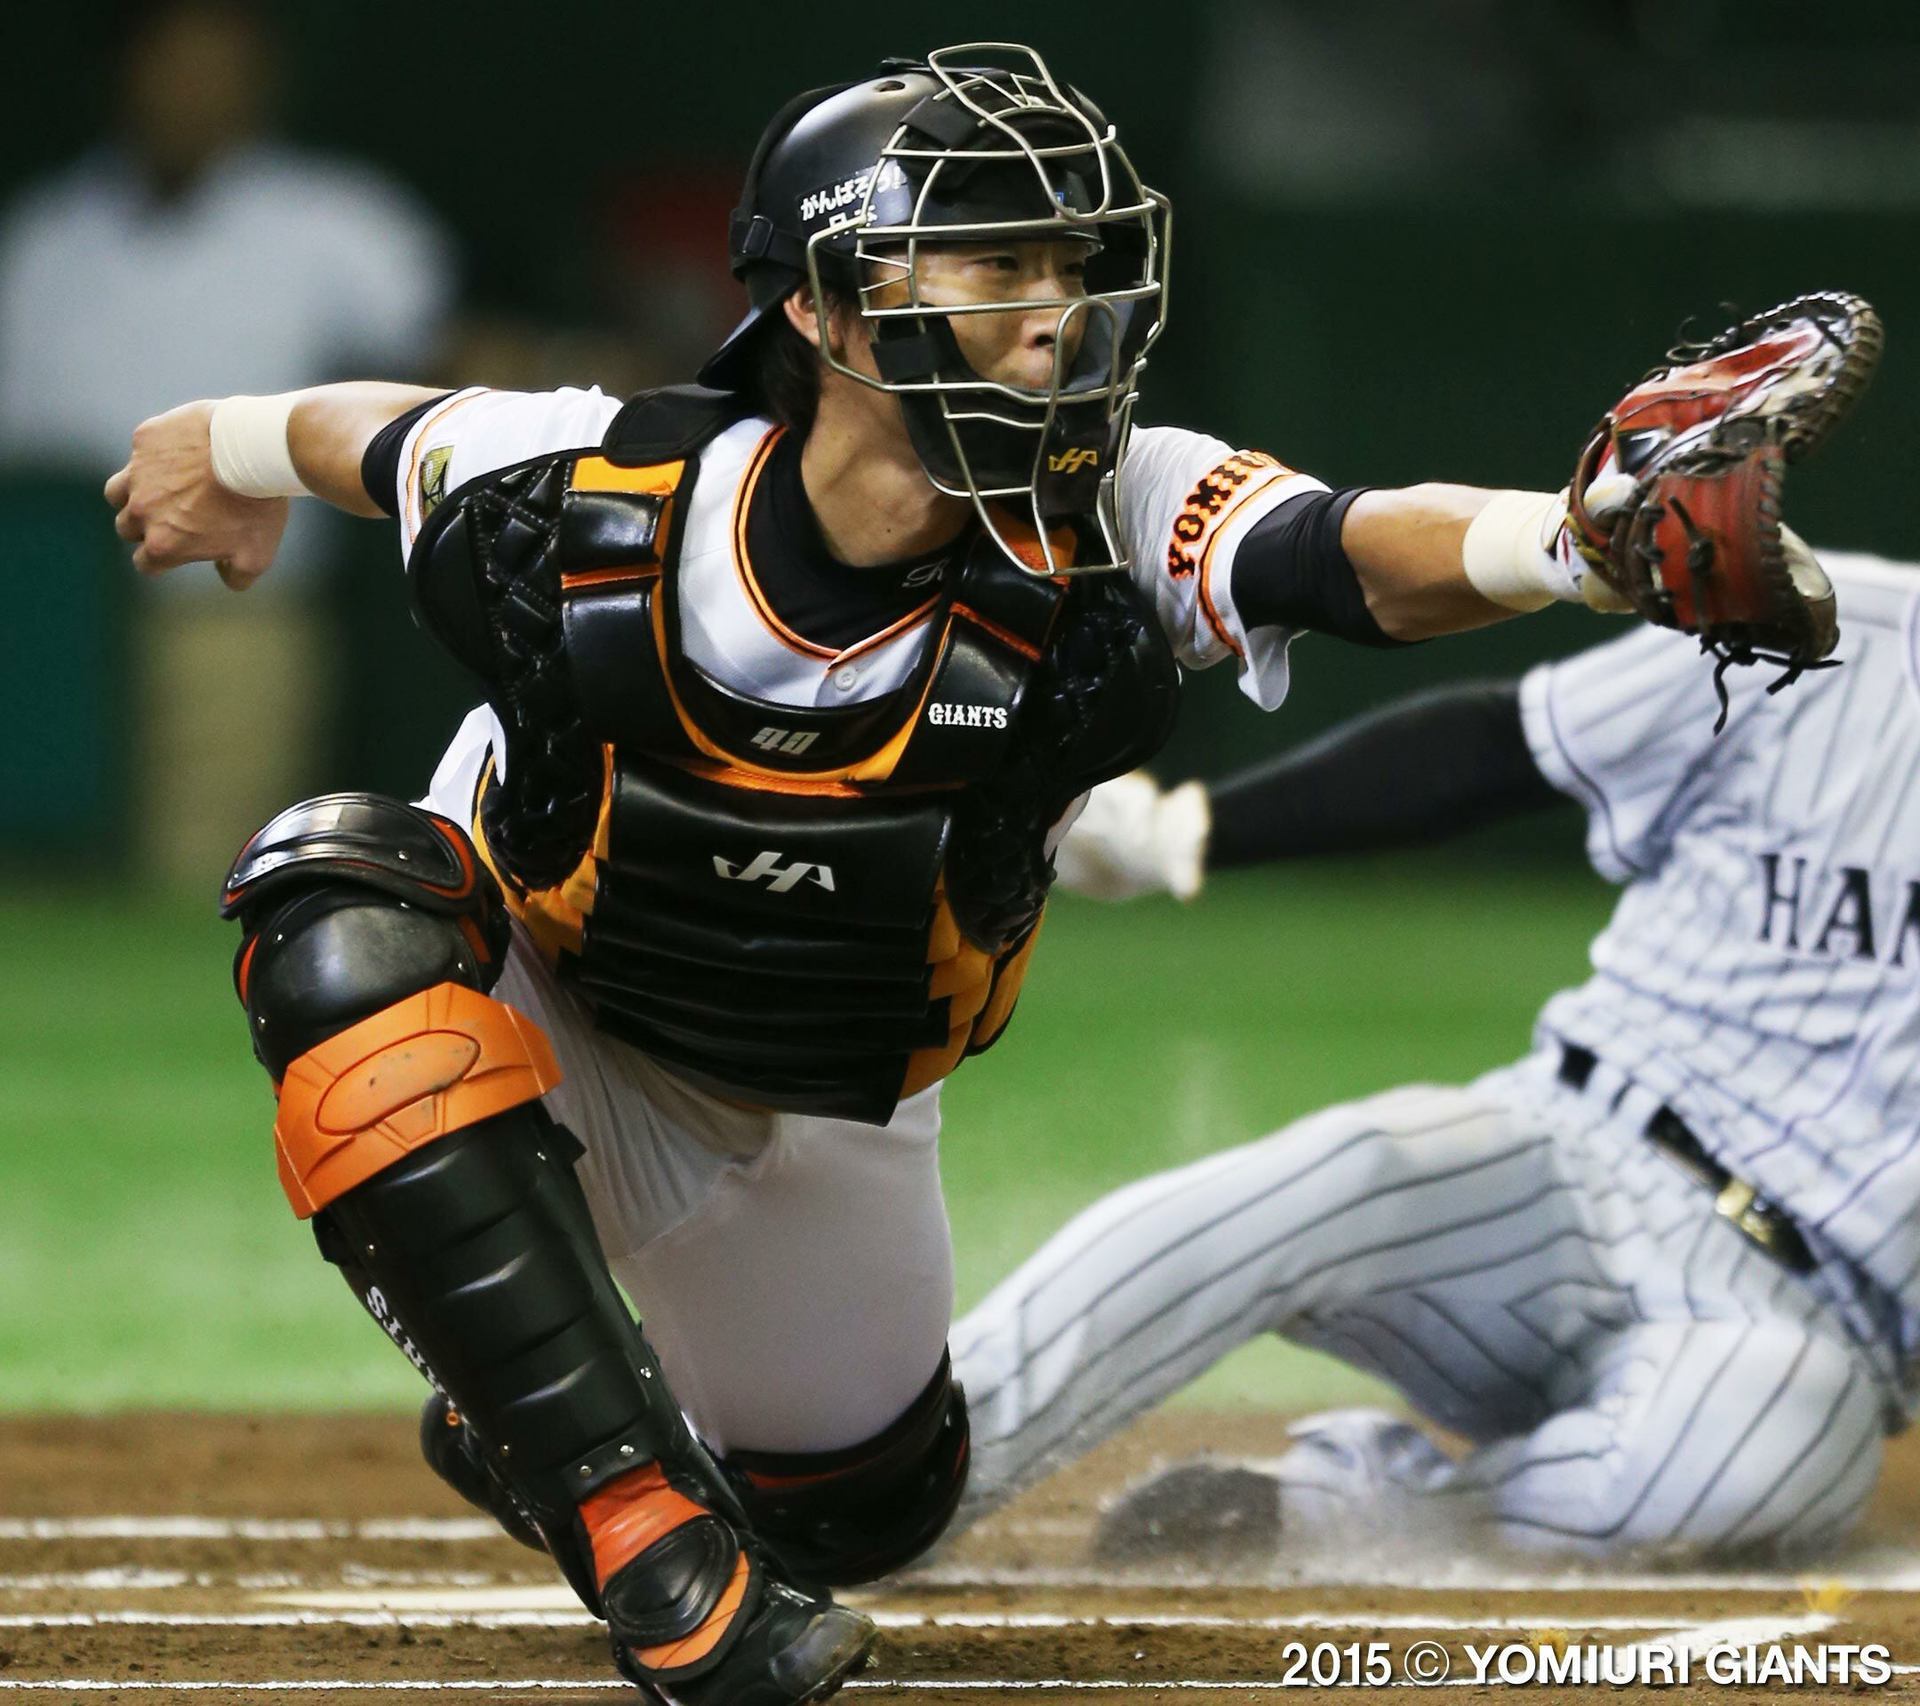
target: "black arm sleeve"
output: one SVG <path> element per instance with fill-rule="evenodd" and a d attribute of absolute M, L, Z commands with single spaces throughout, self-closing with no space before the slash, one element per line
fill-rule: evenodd
<path fill-rule="evenodd" d="M 388 515 L 397 517 L 396 498 L 399 474 L 399 459 L 406 436 L 423 416 L 455 393 L 450 391 L 423 402 L 394 419 L 376 433 L 363 452 L 361 478 L 369 499 Z"/>
<path fill-rule="evenodd" d="M 1303 495 L 1282 504 L 1253 525 L 1239 545 L 1231 572 L 1234 602 L 1246 629 L 1274 625 L 1326 634 L 1355 643 L 1381 648 L 1416 643 L 1396 640 L 1382 630 L 1366 606 L 1365 596 L 1341 542 L 1342 523 L 1350 506 L 1367 487 Z"/>
<path fill-rule="evenodd" d="M 1207 865 L 1219 869 L 1290 857 L 1394 848 L 1437 841 L 1483 824 L 1543 808 L 1563 798 L 1544 778 L 1531 756 L 1520 715 L 1517 681 L 1452 685 L 1420 693 L 1342 725 L 1292 752 L 1236 773 L 1209 788 L 1212 822 Z"/>

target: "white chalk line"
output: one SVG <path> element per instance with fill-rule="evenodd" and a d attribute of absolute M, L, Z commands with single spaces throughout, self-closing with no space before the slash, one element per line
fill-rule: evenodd
<path fill-rule="evenodd" d="M 1231 1580 L 1201 1579 L 1196 1572 L 1149 1573 L 1067 1567 L 995 1568 L 958 1563 L 931 1566 L 902 1577 L 902 1587 L 1004 1587 L 1143 1588 L 1337 1586 L 1528 1592 L 1713 1591 L 1781 1592 L 1797 1589 L 1809 1580 L 1806 1572 L 1721 1570 L 1657 1571 L 1566 1570 L 1551 1574 L 1517 1568 L 1483 1567 L 1472 1561 L 1437 1565 L 1431 1560 L 1373 1565 L 1343 1573 L 1336 1560 L 1323 1569 L 1317 1559 L 1312 1574 L 1270 1574 Z M 296 1518 L 106 1515 L 97 1517 L 0 1519 L 0 1541 L 98 1541 L 241 1540 L 314 1543 L 334 1541 L 489 1543 L 506 1539 L 487 1518 L 406 1517 L 349 1521 Z M 1882 1547 L 1837 1561 L 1820 1575 L 1851 1591 L 1920 1591 L 1920 1552 Z"/>
<path fill-rule="evenodd" d="M 350 1563 L 320 1578 L 296 1572 L 212 1572 L 111 1565 L 87 1570 L 0 1574 L 0 1593 L 67 1592 L 79 1594 L 162 1591 L 189 1588 L 262 1592 L 273 1590 L 321 1589 L 320 1583 L 392 1584 L 397 1587 L 435 1587 L 468 1590 L 510 1587 L 516 1579 L 491 1572 L 388 1570 Z M 548 1584 L 522 1580 L 518 1591 L 529 1593 L 543 1592 Z"/>
<path fill-rule="evenodd" d="M 1360 1608 L 1350 1613 L 1308 1613 L 1256 1616 L 1169 1613 L 1107 1614 L 867 1611 L 879 1628 L 891 1630 L 1052 1630 L 1081 1629 L 1242 1630 L 1252 1632 L 1356 1629 L 1457 1632 L 1529 1632 L 1555 1625 L 1559 1612 L 1470 1617 L 1420 1613 L 1380 1613 Z M 518 1609 L 462 1612 L 379 1608 L 234 1612 L 137 1610 L 0 1615 L 0 1629 L 64 1629 L 126 1627 L 185 1628 L 301 1628 L 328 1627 L 438 1629 L 593 1628 L 600 1621 L 576 1606 L 569 1610 Z M 1673 1629 L 1671 1617 L 1643 1616 L 1576 1617 L 1567 1627 L 1581 1631 L 1624 1632 Z M 1786 1628 L 1778 1620 L 1748 1619 L 1742 1625 Z"/>
<path fill-rule="evenodd" d="M 1702 1658 L 1715 1647 L 1765 1646 L 1828 1630 L 1841 1621 L 1837 1615 L 1810 1611 L 1802 1616 L 1723 1619 L 1685 1626 L 1633 1645 L 1634 1650 L 1643 1652 L 1656 1647 L 1674 1651 L 1683 1650 Z"/>
<path fill-rule="evenodd" d="M 240 1682 L 212 1681 L 138 1681 L 66 1678 L 40 1680 L 0 1679 L 0 1691 L 89 1693 L 94 1692 L 244 1692 L 275 1693 L 488 1692 L 496 1694 L 632 1690 L 624 1680 L 588 1679 L 438 1680 L 393 1680 L 371 1681 L 329 1679 Z M 862 1679 L 842 1685 L 848 1691 L 888 1690 L 919 1693 L 1009 1691 L 1045 1691 L 1096 1693 L 1155 1690 L 1189 1692 L 1236 1692 L 1297 1691 L 1299 1685 L 1275 1680 L 1119 1679 Z M 1436 1686 L 1475 1686 L 1473 1677 L 1450 1677 Z M 1920 1665 L 1892 1665 L 1894 1674 L 1920 1674 Z M 1401 1688 L 1430 1686 L 1396 1680 L 1383 1686 Z"/>
<path fill-rule="evenodd" d="M 622 1679 L 526 1679 L 505 1681 L 481 1680 L 395 1680 L 369 1681 L 334 1679 L 258 1681 L 254 1682 L 69 1679 L 36 1680 L 0 1679 L 0 1691 L 89 1693 L 96 1692 L 247 1692 L 270 1693 L 391 1692 L 483 1692 L 499 1694 L 594 1690 L 632 1692 L 632 1685 Z"/>
<path fill-rule="evenodd" d="M 349 1521 L 296 1518 L 234 1518 L 111 1515 L 98 1517 L 0 1519 L 0 1540 L 252 1540 L 276 1542 L 321 1542 L 338 1540 L 471 1542 L 505 1540 L 499 1526 L 486 1518 L 396 1518 Z"/>
<path fill-rule="evenodd" d="M 1819 1581 L 1852 1592 L 1920 1592 L 1920 1558 L 1904 1553 L 1886 1561 L 1844 1562 L 1813 1571 L 1635 1571 L 1541 1574 L 1463 1566 L 1343 1570 L 1337 1567 L 1268 1574 L 1207 1575 L 1195 1570 L 1173 1573 L 1043 1567 L 977 1567 L 960 1564 L 934 1566 L 901 1576 L 900 1588 L 981 1589 L 1030 1588 L 1113 1590 L 1271 1590 L 1385 1588 L 1424 1592 L 1487 1592 L 1597 1594 L 1632 1592 L 1744 1592 L 1774 1594 L 1798 1591 Z"/>
<path fill-rule="evenodd" d="M 73 1629 L 127 1627 L 178 1628 L 293 1628 L 326 1627 L 451 1629 L 464 1628 L 483 1629 L 600 1627 L 597 1619 L 578 1607 L 570 1612 L 527 1610 L 493 1613 L 449 1613 L 364 1611 L 180 1612 L 144 1610 L 35 1614 L 0 1614 L 0 1629 Z"/>

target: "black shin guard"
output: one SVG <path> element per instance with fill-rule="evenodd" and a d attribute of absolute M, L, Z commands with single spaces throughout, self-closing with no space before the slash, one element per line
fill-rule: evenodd
<path fill-rule="evenodd" d="M 247 843 L 229 877 L 223 909 L 247 930 L 235 972 L 257 1053 L 281 1096 L 276 1145 L 287 1195 L 378 1323 L 446 1397 L 461 1420 L 458 1457 L 438 1462 L 453 1435 L 427 1437 L 429 1460 L 524 1539 L 536 1532 L 585 1604 L 609 1623 L 623 1663 L 692 1678 L 717 1670 L 742 1638 L 804 1644 L 826 1611 L 797 1595 L 801 1611 L 775 1606 L 735 1497 L 689 1429 L 609 1274 L 573 1167 L 580 1150 L 537 1101 L 559 1070 L 534 1028 L 489 996 L 508 944 L 508 915 L 496 886 L 458 825 L 390 799 L 343 793 L 291 807 Z M 743 1704 L 737 1663 L 725 1684 Z"/>
<path fill-rule="evenodd" d="M 851 1586 L 875 1580 L 905 1566 L 932 1546 L 947 1527 L 964 1491 L 971 1433 L 963 1390 L 952 1383 L 950 1361 L 944 1356 L 934 1376 L 906 1412 L 874 1438 L 842 1451 L 812 1454 L 735 1451 L 721 1461 L 755 1530 L 799 1579 L 825 1587 Z"/>
<path fill-rule="evenodd" d="M 682 1419 L 650 1351 L 607 1272 L 572 1165 L 578 1146 L 536 1103 L 508 1110 L 429 1144 L 335 1200 L 315 1223 L 323 1253 L 344 1272 L 374 1319 L 452 1400 L 484 1449 L 488 1469 L 514 1489 L 587 1608 L 603 1615 L 591 1549 L 574 1516 L 580 1501 L 620 1474 L 656 1461 L 693 1499 L 723 1516 L 738 1515 L 733 1499 Z M 703 1584 L 688 1583 L 688 1604 L 706 1597 Z"/>

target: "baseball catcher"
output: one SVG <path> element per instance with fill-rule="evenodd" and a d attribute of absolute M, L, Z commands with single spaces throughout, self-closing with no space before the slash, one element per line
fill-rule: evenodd
<path fill-rule="evenodd" d="M 1559 499 L 1448 486 L 1335 490 L 1265 454 L 1182 429 L 1132 426 L 1145 360 L 1165 321 L 1167 202 L 1140 179 L 1105 114 L 1024 48 L 951 48 L 792 100 L 756 147 L 728 243 L 750 309 L 692 386 L 632 398 L 358 384 L 184 406 L 143 425 L 107 494 L 142 571 L 210 559 L 237 586 L 267 570 L 291 495 L 396 518 L 420 620 L 484 692 L 419 805 L 354 793 L 300 803 L 256 834 L 230 872 L 222 904 L 244 935 L 236 976 L 254 1047 L 281 1099 L 276 1138 L 286 1195 L 377 1321 L 430 1378 L 426 1455 L 443 1477 L 552 1557 L 610 1630 L 620 1671 L 655 1697 L 700 1706 L 785 1706 L 830 1695 L 867 1656 L 874 1626 L 828 1594 L 905 1564 L 942 1532 L 968 1471 L 969 1415 L 946 1358 L 953 1271 L 936 1161 L 940 1082 L 1006 1028 L 1040 932 L 1058 834 L 1090 788 L 1139 764 L 1166 735 L 1180 669 L 1229 662 L 1256 703 L 1278 706 L 1298 631 L 1388 647 L 1614 589 L 1576 549 Z"/>

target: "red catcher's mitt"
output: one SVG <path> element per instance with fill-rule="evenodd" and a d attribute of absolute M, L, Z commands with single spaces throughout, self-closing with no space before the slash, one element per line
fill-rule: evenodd
<path fill-rule="evenodd" d="M 1780 491 L 1785 464 L 1803 458 L 1820 444 L 1864 387 L 1880 356 L 1883 338 L 1879 317 L 1864 300 L 1841 292 L 1807 294 L 1732 327 L 1704 344 L 1677 347 L 1606 415 L 1583 451 L 1569 492 L 1571 541 L 1602 578 L 1648 621 L 1696 634 L 1722 664 L 1766 661 L 1785 665 L 1790 680 L 1831 653 L 1838 636 L 1832 589 L 1809 551 L 1781 526 Z"/>

